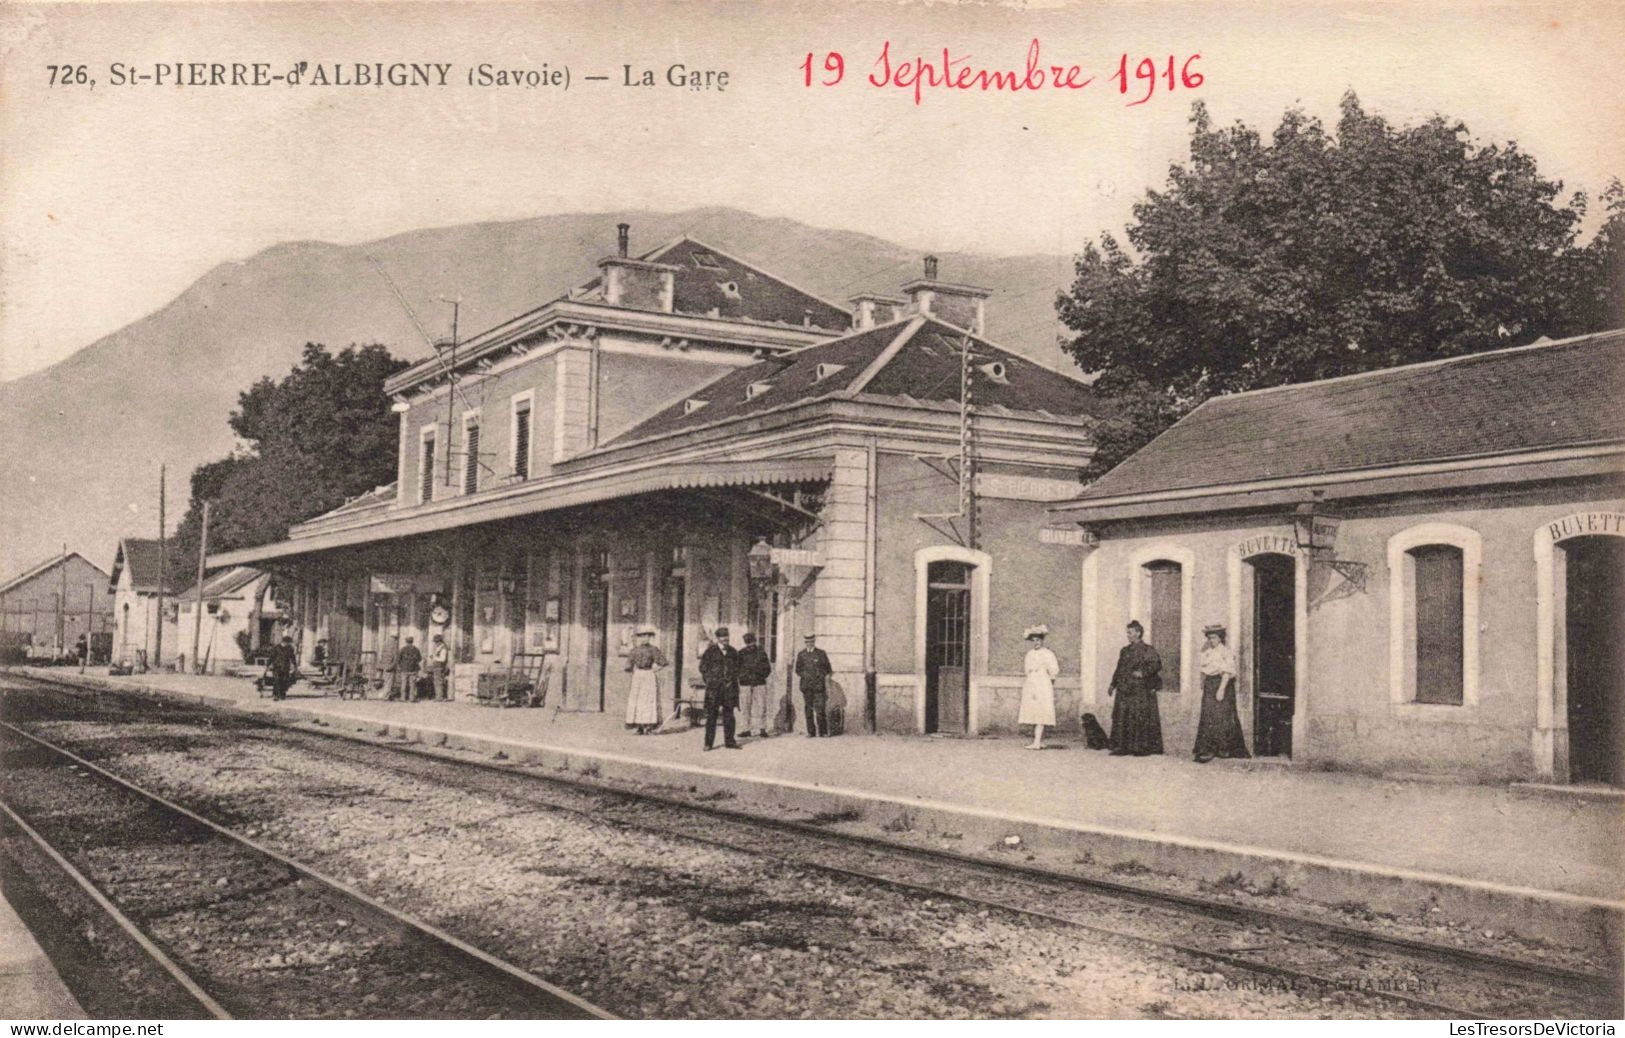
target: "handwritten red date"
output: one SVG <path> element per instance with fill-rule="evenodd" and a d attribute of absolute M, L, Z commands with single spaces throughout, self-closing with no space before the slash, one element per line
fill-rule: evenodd
<path fill-rule="evenodd" d="M 1193 54 L 1179 66 L 1179 79 L 1175 79 L 1176 56 L 1168 56 L 1165 67 L 1160 65 L 1160 59 L 1143 58 L 1135 65 L 1134 78 L 1137 92 L 1141 83 L 1145 92 L 1139 99 L 1128 103 L 1129 107 L 1140 105 L 1151 99 L 1159 83 L 1159 77 L 1166 79 L 1166 90 L 1170 92 L 1181 86 L 1187 89 L 1195 89 L 1201 86 L 1205 78 L 1191 67 L 1200 59 L 1201 54 Z M 1126 95 L 1130 93 L 1129 68 L 1129 57 L 1125 53 L 1121 58 L 1117 72 L 1110 78 L 1119 84 L 1119 95 Z"/>
<path fill-rule="evenodd" d="M 1016 93 L 1049 90 L 1080 91 L 1095 80 L 1078 65 L 1045 64 L 1041 58 L 1041 41 L 1032 39 L 1023 63 L 1011 68 L 991 68 L 974 66 L 969 55 L 955 57 L 949 48 L 943 48 L 941 59 L 895 58 L 889 41 L 885 41 L 869 75 L 863 80 L 871 87 L 911 90 L 915 105 L 921 104 L 927 90 L 949 90 Z M 1127 104 L 1131 107 L 1148 102 L 1165 80 L 1164 92 L 1199 88 L 1205 77 L 1193 67 L 1202 55 L 1194 53 L 1188 57 L 1142 58 L 1132 64 L 1130 55 L 1124 53 L 1111 80 L 1117 83 L 1119 96 L 1140 95 Z M 800 65 L 805 87 L 836 87 L 846 78 L 847 62 L 841 51 L 826 51 L 822 56 L 808 51 Z"/>

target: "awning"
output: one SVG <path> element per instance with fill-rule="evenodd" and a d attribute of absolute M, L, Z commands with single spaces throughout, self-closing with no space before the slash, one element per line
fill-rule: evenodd
<path fill-rule="evenodd" d="M 425 534 L 655 492 L 697 488 L 783 484 L 830 480 L 834 462 L 829 456 L 761 461 L 715 461 L 654 465 L 631 472 L 599 475 L 574 475 L 416 506 L 357 516 L 352 523 L 261 546 L 210 555 L 206 562 L 210 568 L 259 562 Z"/>

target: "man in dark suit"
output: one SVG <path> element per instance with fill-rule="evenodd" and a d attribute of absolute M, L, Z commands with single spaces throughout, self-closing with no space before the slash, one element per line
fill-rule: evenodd
<path fill-rule="evenodd" d="M 830 732 L 826 709 L 828 685 L 828 679 L 834 672 L 826 652 L 816 646 L 814 634 L 807 634 L 804 640 L 804 648 L 796 657 L 794 671 L 799 680 L 804 703 L 808 737 L 829 736 Z"/>
<path fill-rule="evenodd" d="M 714 639 L 702 653 L 700 661 L 700 673 L 705 686 L 705 706 L 706 720 L 704 749 L 709 752 L 713 747 L 719 711 L 722 716 L 725 749 L 741 749 L 735 738 L 735 710 L 739 704 L 738 652 L 729 642 L 729 630 L 725 627 L 718 627 Z"/>

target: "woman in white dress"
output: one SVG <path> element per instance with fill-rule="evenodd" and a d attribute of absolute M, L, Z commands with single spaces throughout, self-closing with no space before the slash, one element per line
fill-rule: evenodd
<path fill-rule="evenodd" d="M 1048 632 L 1047 626 L 1041 625 L 1027 629 L 1023 634 L 1030 647 L 1024 658 L 1024 678 L 1018 724 L 1034 726 L 1034 739 L 1027 749 L 1042 750 L 1045 727 L 1055 725 L 1054 681 L 1060 670 L 1057 656 L 1043 644 Z"/>
<path fill-rule="evenodd" d="M 662 723 L 657 673 L 668 665 L 668 661 L 660 649 L 653 646 L 654 628 L 645 626 L 636 631 L 639 644 L 631 650 L 626 668 L 633 676 L 627 702 L 626 724 L 634 729 L 638 735 L 646 734 Z"/>

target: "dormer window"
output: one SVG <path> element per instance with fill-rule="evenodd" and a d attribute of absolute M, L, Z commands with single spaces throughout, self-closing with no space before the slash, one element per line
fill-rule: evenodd
<path fill-rule="evenodd" d="M 767 392 L 773 388 L 773 382 L 762 381 L 749 384 L 747 387 L 745 396 L 746 400 L 751 400 L 762 394 Z"/>
<path fill-rule="evenodd" d="M 718 271 L 725 269 L 710 252 L 696 251 L 691 254 L 692 260 L 697 267 Z"/>
<path fill-rule="evenodd" d="M 683 412 L 685 416 L 690 415 L 704 408 L 709 403 L 706 400 L 694 398 L 686 399 L 683 406 Z"/>
<path fill-rule="evenodd" d="M 822 381 L 844 369 L 845 365 L 829 363 L 821 363 L 817 365 L 815 376 L 815 381 Z"/>

